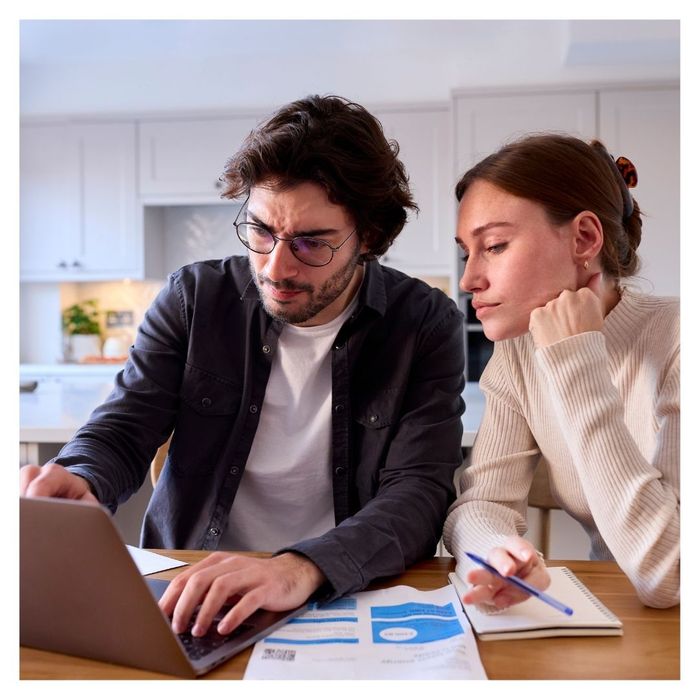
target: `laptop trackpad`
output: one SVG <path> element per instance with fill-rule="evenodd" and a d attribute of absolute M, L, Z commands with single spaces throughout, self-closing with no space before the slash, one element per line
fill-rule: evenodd
<path fill-rule="evenodd" d="M 156 579 L 147 578 L 146 581 L 155 599 L 159 600 L 169 585 L 170 581 L 166 580 Z"/>

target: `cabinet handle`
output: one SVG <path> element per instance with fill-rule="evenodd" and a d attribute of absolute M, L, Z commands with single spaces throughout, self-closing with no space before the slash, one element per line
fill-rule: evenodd
<path fill-rule="evenodd" d="M 62 260 L 56 266 L 62 269 L 63 269 L 67 268 L 67 264 L 66 261 Z"/>
<path fill-rule="evenodd" d="M 74 260 L 72 264 L 72 267 L 75 268 L 80 268 L 82 267 L 82 263 L 80 261 L 76 260 Z"/>

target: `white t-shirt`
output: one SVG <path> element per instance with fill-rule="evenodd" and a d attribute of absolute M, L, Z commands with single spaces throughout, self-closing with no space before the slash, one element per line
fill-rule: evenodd
<path fill-rule="evenodd" d="M 286 325 L 280 336 L 267 386 L 259 423 L 241 481 L 233 503 L 227 528 L 219 544 L 219 549 L 246 551 L 274 551 L 305 539 L 320 536 L 335 526 L 332 486 L 331 451 L 332 382 L 331 347 L 341 327 L 357 306 L 357 296 L 335 320 L 321 326 L 305 327 Z"/>

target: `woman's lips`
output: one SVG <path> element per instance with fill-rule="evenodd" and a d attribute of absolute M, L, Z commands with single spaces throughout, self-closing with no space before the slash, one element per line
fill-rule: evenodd
<path fill-rule="evenodd" d="M 498 304 L 488 304 L 480 302 L 473 303 L 471 304 L 475 310 L 476 317 L 480 320 L 484 315 L 488 315 L 492 311 L 500 305 Z"/>

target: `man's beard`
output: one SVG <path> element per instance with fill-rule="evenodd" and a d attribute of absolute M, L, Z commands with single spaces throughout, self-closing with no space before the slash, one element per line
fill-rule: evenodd
<path fill-rule="evenodd" d="M 358 245 L 347 265 L 337 271 L 317 289 L 313 285 L 284 280 L 277 282 L 273 282 L 263 275 L 257 275 L 251 263 L 252 275 L 264 307 L 267 313 L 275 318 L 291 324 L 301 324 L 311 319 L 336 300 L 345 290 L 353 278 L 360 254 Z M 300 307 L 285 308 L 284 302 L 269 302 L 261 289 L 264 285 L 283 290 L 292 290 L 307 293 L 309 298 L 306 304 Z"/>

